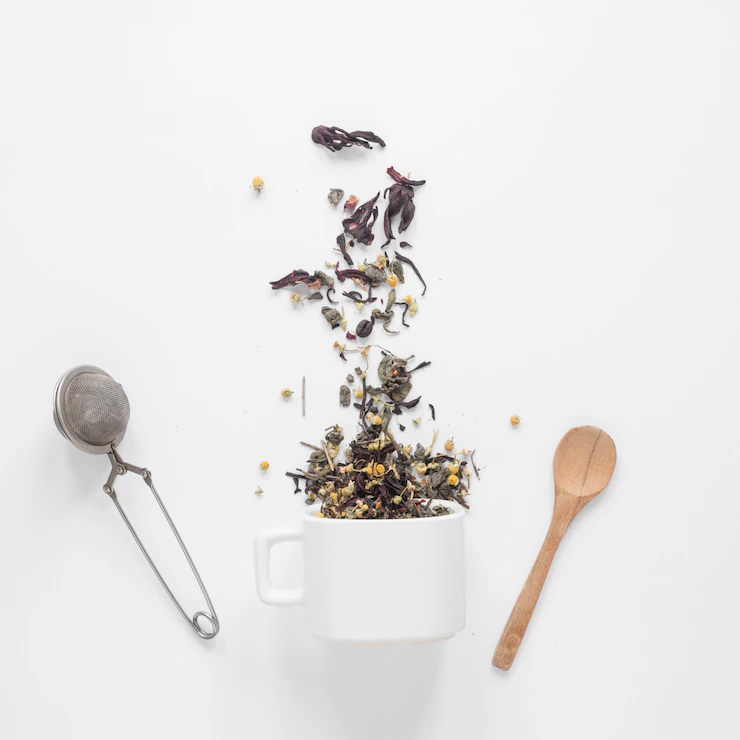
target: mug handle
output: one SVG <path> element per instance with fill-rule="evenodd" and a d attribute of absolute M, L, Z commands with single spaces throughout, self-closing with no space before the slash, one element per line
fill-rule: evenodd
<path fill-rule="evenodd" d="M 254 550 L 257 593 L 262 602 L 269 605 L 288 606 L 303 603 L 303 589 L 279 589 L 273 585 L 270 576 L 270 552 L 273 545 L 283 542 L 302 541 L 304 536 L 301 531 L 291 528 L 280 528 L 262 532 L 256 536 Z"/>

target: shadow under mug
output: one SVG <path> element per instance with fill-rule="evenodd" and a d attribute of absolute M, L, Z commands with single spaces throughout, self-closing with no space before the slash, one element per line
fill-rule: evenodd
<path fill-rule="evenodd" d="M 316 637 L 333 641 L 357 643 L 422 643 L 450 638 L 463 629 L 465 620 L 464 575 L 464 508 L 454 502 L 442 502 L 452 509 L 452 514 L 428 518 L 372 521 L 316 518 L 321 506 L 312 506 L 302 515 L 301 529 L 283 528 L 262 532 L 255 538 L 255 566 L 258 597 L 266 604 L 281 606 L 304 605 L 308 629 Z M 290 541 L 303 542 L 304 578 L 302 589 L 279 589 L 272 584 L 270 576 L 270 552 L 273 545 Z"/>

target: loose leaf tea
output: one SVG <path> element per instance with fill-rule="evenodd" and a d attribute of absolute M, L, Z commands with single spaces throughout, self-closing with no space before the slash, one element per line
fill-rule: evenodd
<path fill-rule="evenodd" d="M 378 215 L 378 209 L 375 204 L 381 194 L 379 193 L 372 199 L 359 206 L 351 216 L 343 220 L 342 224 L 346 232 L 348 233 L 360 243 L 368 245 L 372 244 L 374 237 L 372 230 Z"/>
<path fill-rule="evenodd" d="M 308 460 L 307 469 L 287 474 L 296 484 L 296 492 L 300 491 L 299 481 L 303 481 L 307 504 L 320 503 L 323 517 L 337 519 L 389 519 L 431 517 L 452 513 L 445 501 L 454 501 L 467 508 L 467 461 L 458 459 L 468 453 L 433 452 L 436 439 L 427 447 L 418 443 L 415 449 L 399 443 L 389 427 L 390 421 L 403 411 L 417 405 L 421 397 L 408 402 L 404 400 L 411 391 L 411 372 L 407 368 L 409 360 L 384 352 L 377 369 L 380 386 L 367 386 L 365 371 L 358 367 L 355 372 L 362 381 L 361 402 L 355 406 L 359 409 L 360 429 L 356 436 L 345 448 L 346 465 L 338 462 L 341 446 L 344 440 L 344 431 L 338 424 L 330 427 L 320 445 L 307 445 L 314 450 Z M 351 391 L 343 385 L 340 395 L 341 404 Z M 426 367 L 430 363 L 421 363 L 416 369 Z"/>
<path fill-rule="evenodd" d="M 346 238 L 344 232 L 337 237 L 336 241 L 340 252 L 342 256 L 345 260 L 348 265 L 353 265 L 352 259 L 348 253 L 346 249 Z"/>
<path fill-rule="evenodd" d="M 353 282 L 356 289 L 342 291 L 342 296 L 350 300 L 357 312 L 362 312 L 368 304 L 376 304 L 367 318 L 360 318 L 356 331 L 348 331 L 345 316 L 345 304 L 341 306 L 341 326 L 350 342 L 370 337 L 376 321 L 380 321 L 386 333 L 395 334 L 411 325 L 408 319 L 415 316 L 419 309 L 418 301 L 412 295 L 397 301 L 395 291 L 396 286 L 405 283 L 404 264 L 410 265 L 422 283 L 424 296 L 427 286 L 414 262 L 396 252 L 391 260 L 386 252 L 355 264 L 349 250 L 356 245 L 372 245 L 374 237 L 373 229 L 378 217 L 377 195 L 363 204 L 353 213 L 342 220 L 343 231 L 336 237 L 335 260 L 325 262 L 326 266 L 333 268 L 335 277 L 330 277 L 322 270 L 311 271 L 297 269 L 270 284 L 274 290 L 305 285 L 308 293 L 294 292 L 289 295 L 294 306 L 302 305 L 305 301 L 321 303 L 325 295 L 328 304 L 339 307 L 342 301 L 335 298 L 335 279 L 342 283 Z M 424 184 L 424 180 L 411 180 L 390 167 L 386 172 L 396 182 L 385 192 L 391 199 L 385 215 L 388 227 L 387 236 L 393 236 L 391 220 L 400 213 L 400 230 L 407 228 L 414 216 L 413 188 Z M 357 352 L 362 349 L 342 345 L 339 352 L 341 359 L 346 360 L 346 352 Z M 321 311 L 326 320 L 336 329 L 336 315 L 327 311 Z M 342 197 L 340 188 L 330 190 L 330 202 L 337 202 Z M 349 196 L 344 207 L 352 211 L 357 201 L 357 197 Z M 412 246 L 403 240 L 398 247 L 404 249 Z M 346 269 L 340 269 L 337 259 L 340 255 Z M 400 323 L 394 318 L 400 307 Z M 382 292 L 373 296 L 373 290 Z"/>
<path fill-rule="evenodd" d="M 322 307 L 322 313 L 327 322 L 330 324 L 332 329 L 339 327 L 341 323 L 341 314 L 335 309 L 328 307 Z"/>
<path fill-rule="evenodd" d="M 399 226 L 399 233 L 403 233 L 410 225 L 415 215 L 414 192 L 413 187 L 425 184 L 426 180 L 413 181 L 401 176 L 393 167 L 389 167 L 387 173 L 397 182 L 384 191 L 384 197 L 388 198 L 388 202 L 384 216 L 384 230 L 386 238 L 385 247 L 395 238 L 392 229 L 392 219 L 401 213 L 401 220 Z M 410 246 L 405 241 L 402 245 Z"/>
<path fill-rule="evenodd" d="M 333 305 L 338 305 L 338 301 L 333 300 L 335 279 L 341 283 L 352 282 L 357 289 L 342 291 L 342 296 L 350 300 L 358 311 L 362 311 L 366 305 L 379 301 L 385 308 L 380 308 L 376 305 L 368 318 L 360 320 L 354 332 L 348 331 L 344 305 L 342 306 L 340 324 L 346 333 L 346 338 L 351 341 L 368 338 L 373 330 L 376 321 L 381 322 L 386 333 L 395 334 L 400 330 L 391 328 L 397 306 L 402 308 L 401 327 L 409 327 L 407 316 L 415 316 L 419 305 L 411 295 L 400 301 L 396 300 L 396 286 L 405 282 L 403 264 L 409 264 L 418 275 L 418 269 L 410 259 L 396 253 L 390 264 L 386 253 L 377 254 L 374 262 L 364 261 L 357 265 L 341 269 L 338 262 L 325 263 L 333 267 L 335 277 L 331 277 L 321 270 L 317 270 L 312 273 L 302 269 L 295 270 L 279 280 L 270 282 L 273 289 L 296 286 L 304 284 L 311 291 L 305 300 L 298 292 L 291 293 L 290 298 L 294 304 L 301 304 L 304 300 L 319 301 L 324 297 L 320 288 L 326 288 L 326 300 Z M 333 312 L 327 307 L 323 307 L 322 313 L 327 321 L 335 328 L 337 311 Z M 343 233 L 337 239 L 338 248 L 350 263 L 351 259 L 346 252 L 345 237 Z M 389 290 L 385 298 L 380 298 L 372 293 L 387 286 Z M 340 351 L 340 357 L 346 360 L 344 344 Z M 350 351 L 360 351 L 350 347 Z"/>
<path fill-rule="evenodd" d="M 349 407 L 351 400 L 351 395 L 349 387 L 346 385 L 342 385 L 340 388 L 340 405 L 344 407 Z"/>
<path fill-rule="evenodd" d="M 341 201 L 344 195 L 343 189 L 333 188 L 329 190 L 328 199 L 332 206 L 336 207 Z"/>
<path fill-rule="evenodd" d="M 391 166 L 387 170 L 387 174 L 399 184 L 410 187 L 414 187 L 424 185 L 426 182 L 426 180 L 411 180 L 401 175 Z"/>
<path fill-rule="evenodd" d="M 384 141 L 372 132 L 368 131 L 359 131 L 349 132 L 337 127 L 317 126 L 312 131 L 312 140 L 317 144 L 321 145 L 334 152 L 340 151 L 343 148 L 357 145 L 371 150 L 370 142 L 379 144 L 382 148 L 386 146 Z"/>
<path fill-rule="evenodd" d="M 412 260 L 398 253 L 394 253 L 394 259 L 409 265 L 414 271 L 424 287 L 422 294 L 422 296 L 426 294 L 427 286 L 418 269 Z"/>
<path fill-rule="evenodd" d="M 315 277 L 304 270 L 295 270 L 279 280 L 270 282 L 273 290 L 280 289 L 285 287 L 298 285 L 300 283 L 305 283 L 307 284 L 315 281 Z"/>

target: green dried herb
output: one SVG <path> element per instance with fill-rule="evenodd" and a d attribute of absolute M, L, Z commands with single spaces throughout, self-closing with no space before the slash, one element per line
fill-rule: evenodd
<path fill-rule="evenodd" d="M 332 329 L 338 328 L 341 324 L 341 314 L 335 309 L 326 306 L 322 308 L 322 313 L 327 322 L 331 325 Z"/>
<path fill-rule="evenodd" d="M 343 189 L 333 188 L 329 190 L 328 199 L 332 206 L 337 206 L 341 201 L 344 195 Z"/>
<path fill-rule="evenodd" d="M 466 461 L 446 452 L 433 452 L 436 437 L 428 447 L 418 444 L 415 450 L 398 442 L 389 427 L 394 417 L 417 404 L 420 399 L 405 401 L 411 390 L 411 370 L 406 369 L 411 358 L 399 358 L 385 351 L 377 369 L 380 384 L 376 387 L 367 385 L 364 372 L 358 367 L 355 372 L 362 380 L 362 403 L 356 405 L 360 418 L 360 431 L 345 449 L 346 464 L 336 463 L 344 436 L 342 428 L 336 425 L 329 428 L 320 446 L 313 446 L 307 469 L 288 474 L 298 486 L 303 481 L 307 504 L 321 503 L 321 514 L 328 518 L 365 519 L 386 519 L 440 516 L 452 512 L 445 502 L 453 500 L 466 507 L 467 486 L 463 479 L 470 478 Z M 340 402 L 349 401 L 350 389 L 344 385 L 340 390 Z M 422 362 L 416 369 L 429 365 Z M 466 457 L 467 450 L 459 454 Z"/>

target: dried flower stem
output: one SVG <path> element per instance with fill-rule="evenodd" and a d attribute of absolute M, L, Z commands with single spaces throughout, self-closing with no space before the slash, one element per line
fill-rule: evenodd
<path fill-rule="evenodd" d="M 305 418 L 306 412 L 306 378 L 304 375 L 302 378 L 302 414 Z"/>
<path fill-rule="evenodd" d="M 332 459 L 330 455 L 327 447 L 324 441 L 322 439 L 321 443 L 323 451 L 326 456 L 327 461 L 331 472 L 335 472 L 335 467 Z"/>
<path fill-rule="evenodd" d="M 470 457 L 471 463 L 474 471 L 478 480 L 480 480 L 479 471 L 479 470 L 474 461 L 474 458 L 475 450 L 473 450 Z"/>

